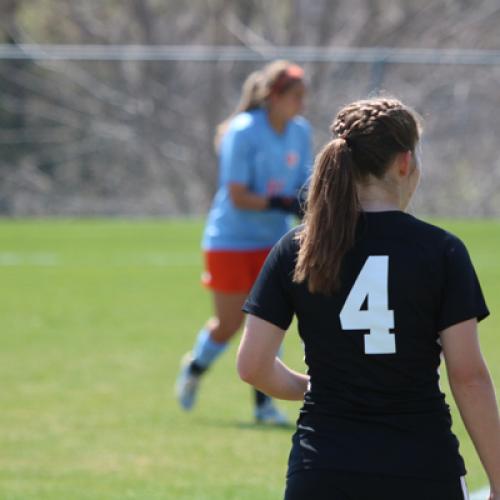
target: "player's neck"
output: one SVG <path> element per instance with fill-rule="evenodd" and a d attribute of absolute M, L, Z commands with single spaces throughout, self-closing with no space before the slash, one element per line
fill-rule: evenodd
<path fill-rule="evenodd" d="M 374 201 L 369 202 L 361 203 L 362 210 L 365 212 L 373 212 L 394 211 L 399 211 L 403 210 L 397 205 Z"/>
<path fill-rule="evenodd" d="M 389 211 L 402 210 L 401 201 L 398 193 L 394 193 L 387 190 L 380 186 L 372 185 L 374 184 L 366 186 L 358 186 L 358 197 L 362 210 L 366 212 Z"/>
<path fill-rule="evenodd" d="M 278 134 L 282 134 L 286 128 L 287 120 L 283 118 L 283 116 L 276 112 L 270 107 L 267 114 L 269 123 L 272 129 Z"/>

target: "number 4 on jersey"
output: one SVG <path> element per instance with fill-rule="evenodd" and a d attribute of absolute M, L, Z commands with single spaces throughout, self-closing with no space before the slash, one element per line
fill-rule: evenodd
<path fill-rule="evenodd" d="M 394 311 L 388 309 L 388 278 L 389 256 L 369 256 L 359 274 L 348 296 L 340 313 L 340 321 L 343 330 L 369 330 L 370 333 L 364 335 L 364 346 L 365 354 L 390 354 L 396 352 L 395 339 L 394 335 L 389 330 L 394 328 Z M 366 298 L 367 308 L 361 309 Z"/>

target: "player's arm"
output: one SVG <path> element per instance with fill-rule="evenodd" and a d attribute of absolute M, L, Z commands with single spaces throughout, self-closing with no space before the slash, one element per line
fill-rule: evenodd
<path fill-rule="evenodd" d="M 309 377 L 290 369 L 276 356 L 284 337 L 285 331 L 273 324 L 250 314 L 247 319 L 237 358 L 237 368 L 241 379 L 272 397 L 288 400 L 302 400 L 307 389 Z"/>
<path fill-rule="evenodd" d="M 297 197 L 275 196 L 268 197 L 251 192 L 246 185 L 234 182 L 229 184 L 229 195 L 234 206 L 240 209 L 261 211 L 259 210 L 275 209 L 294 214 L 298 216 L 302 216 L 302 203 Z"/>
<path fill-rule="evenodd" d="M 269 201 L 267 197 L 254 193 L 244 184 L 232 182 L 228 184 L 229 190 L 229 195 L 234 206 L 240 209 L 249 210 L 264 210 L 269 208 Z"/>
<path fill-rule="evenodd" d="M 253 170 L 251 150 L 251 146 L 252 142 L 249 138 L 248 131 L 240 131 L 240 132 L 229 135 L 223 143 L 221 151 L 221 166 L 228 188 L 229 194 L 231 201 L 235 207 L 244 210 L 253 210 L 260 211 L 270 209 L 280 210 L 289 213 L 297 213 L 298 204 L 295 196 L 267 196 L 258 194 L 254 192 L 249 188 L 250 180 L 253 175 Z"/>
<path fill-rule="evenodd" d="M 238 209 L 262 211 L 270 208 L 268 197 L 254 192 L 250 189 L 250 181 L 255 174 L 254 170 L 252 149 L 255 138 L 251 133 L 251 129 L 244 129 L 231 132 L 227 134 L 222 144 L 220 153 L 222 176 L 227 186 L 232 204 Z"/>
<path fill-rule="evenodd" d="M 451 389 L 466 428 L 472 440 L 490 481 L 492 494 L 491 498 L 500 500 L 500 422 L 494 387 L 487 366 L 481 354 L 477 332 L 477 319 L 471 319 L 446 328 L 440 333 L 442 346 Z"/>

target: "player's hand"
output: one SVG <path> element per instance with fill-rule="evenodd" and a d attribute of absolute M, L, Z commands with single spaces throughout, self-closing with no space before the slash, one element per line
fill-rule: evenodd
<path fill-rule="evenodd" d="M 302 217 L 304 212 L 302 207 L 299 201 L 296 197 L 290 196 L 273 196 L 269 198 L 269 208 L 274 209 L 279 209 L 284 211 L 295 215 L 300 218 Z"/>

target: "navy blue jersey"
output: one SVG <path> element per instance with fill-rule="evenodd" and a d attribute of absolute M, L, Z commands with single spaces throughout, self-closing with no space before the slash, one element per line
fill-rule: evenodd
<path fill-rule="evenodd" d="M 292 282 L 298 247 L 295 236 L 300 227 L 290 232 L 274 247 L 243 309 L 286 330 L 296 314 L 299 332 L 305 347 L 305 357 L 310 383 L 300 415 L 289 464 L 289 472 L 300 469 L 329 467 L 338 470 L 374 472 L 386 474 L 425 477 L 459 476 L 466 472 L 458 450 L 458 442 L 451 430 L 451 415 L 439 386 L 440 345 L 439 331 L 470 318 L 484 319 L 488 312 L 477 277 L 465 246 L 458 238 L 445 231 L 399 211 L 362 213 L 358 224 L 355 245 L 343 258 L 340 275 L 341 287 L 335 295 L 311 294 L 305 285 Z"/>

